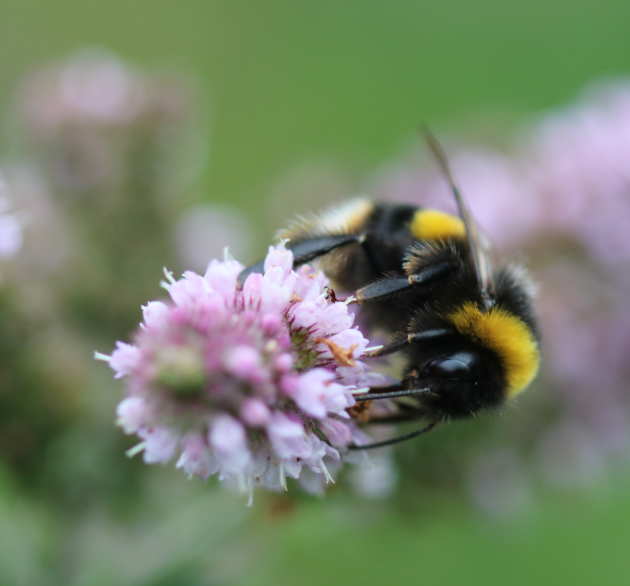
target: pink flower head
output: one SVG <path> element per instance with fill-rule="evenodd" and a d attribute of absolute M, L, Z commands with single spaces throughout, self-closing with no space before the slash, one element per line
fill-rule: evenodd
<path fill-rule="evenodd" d="M 168 274 L 165 286 L 171 298 L 169 302 L 151 301 L 143 307 L 143 321 L 130 344 L 119 342 L 111 355 L 97 354 L 97 358 L 107 361 L 118 377 L 127 380 L 127 394 L 118 407 L 118 423 L 128 434 L 136 434 L 143 441 L 129 453 L 143 452 L 147 463 L 166 462 L 174 458 L 187 474 L 205 478 L 215 473 L 226 484 L 250 492 L 258 484 L 272 490 L 286 489 L 286 477 L 307 479 L 309 488 L 320 489 L 328 481 L 357 431 L 346 410 L 354 404 L 353 394 L 368 378 L 367 368 L 360 360 L 368 342 L 353 324 L 354 319 L 345 303 L 328 299 L 325 276 L 307 266 L 293 271 L 293 254 L 281 245 L 269 249 L 262 274 L 250 274 L 240 288 L 236 278 L 244 267 L 234 260 L 212 261 L 204 275 L 186 272 L 178 281 Z"/>

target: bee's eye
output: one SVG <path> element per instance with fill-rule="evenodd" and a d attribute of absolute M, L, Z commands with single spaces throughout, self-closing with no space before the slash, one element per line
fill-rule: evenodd
<path fill-rule="evenodd" d="M 458 380 L 475 378 L 478 371 L 480 358 L 476 353 L 464 351 L 460 351 L 455 353 L 437 358 L 432 360 L 426 364 L 423 370 L 423 375 L 431 378 L 448 379 L 458 379 Z"/>

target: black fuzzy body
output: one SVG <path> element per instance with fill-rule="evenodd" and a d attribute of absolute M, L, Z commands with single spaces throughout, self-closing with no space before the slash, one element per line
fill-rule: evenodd
<path fill-rule="evenodd" d="M 415 213 L 421 208 L 409 205 L 384 203 L 377 203 L 364 224 L 354 231 L 364 236 L 363 243 L 344 247 L 325 256 L 322 260 L 322 268 L 330 279 L 335 290 L 344 293 L 351 293 L 368 284 L 383 278 L 394 276 L 404 276 L 403 260 L 407 250 L 416 242 L 409 230 L 409 224 Z M 404 294 L 384 301 L 375 301 L 362 308 L 361 316 L 370 328 L 378 328 L 390 332 L 400 329 L 408 319 L 411 302 Z"/>
<path fill-rule="evenodd" d="M 323 259 L 325 270 L 329 277 L 344 291 L 354 291 L 367 284 L 388 275 L 404 275 L 403 264 L 404 253 L 415 241 L 409 230 L 409 224 L 413 216 L 418 210 L 418 206 L 380 203 L 375 204 L 365 223 L 355 230 L 365 236 L 362 243 L 348 246 L 333 252 Z"/>

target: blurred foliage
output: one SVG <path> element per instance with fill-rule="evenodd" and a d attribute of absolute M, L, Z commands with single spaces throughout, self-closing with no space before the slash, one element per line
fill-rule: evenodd
<path fill-rule="evenodd" d="M 90 361 L 93 348 L 109 351 L 115 338 L 126 338 L 143 302 L 157 295 L 161 266 L 183 269 L 171 246 L 176 215 L 189 202 L 205 202 L 236 206 L 249 221 L 252 234 L 262 244 L 285 219 L 287 206 L 269 198 L 283 175 L 310 160 L 335 160 L 343 172 L 326 180 L 344 196 L 360 177 L 412 140 L 417 123 L 428 120 L 440 132 L 451 129 L 501 140 L 513 126 L 535 112 L 567 101 L 590 79 L 629 73 L 627 23 L 630 7 L 627 2 L 535 2 L 517 6 L 492 0 L 462 4 L 415 2 L 248 2 L 124 2 L 4 0 L 0 28 L 1 167 L 24 163 L 44 185 L 66 220 L 50 234 L 27 223 L 23 273 L 4 265 L 0 309 L 0 515 L 0 583 L 155 586 L 356 583 L 502 584 L 559 581 L 577 584 L 621 584 L 628 571 L 626 526 L 630 517 L 627 477 L 620 471 L 603 480 L 555 494 L 531 481 L 535 494 L 506 519 L 489 518 L 469 506 L 468 476 L 480 446 L 495 450 L 523 433 L 533 434 L 556 409 L 535 392 L 523 399 L 509 423 L 489 417 L 447 428 L 396 452 L 402 474 L 399 488 L 388 500 L 367 500 L 340 486 L 322 501 L 300 496 L 259 498 L 252 511 L 242 501 L 169 470 L 153 470 L 123 456 L 128 441 L 112 424 L 118 390 L 103 367 Z M 164 142 L 138 131 L 133 142 L 109 145 L 132 170 L 115 189 L 122 206 L 105 212 L 100 204 L 111 202 L 109 186 L 86 206 L 84 193 L 73 200 L 44 161 L 55 160 L 30 144 L 18 115 L 22 101 L 19 86 L 29 72 L 87 48 L 111 50 L 148 75 L 174 70 L 182 87 L 191 89 L 186 115 Z M 69 251 L 54 267 L 42 268 L 41 256 L 63 247 Z M 37 243 L 40 261 L 34 262 L 28 240 Z"/>

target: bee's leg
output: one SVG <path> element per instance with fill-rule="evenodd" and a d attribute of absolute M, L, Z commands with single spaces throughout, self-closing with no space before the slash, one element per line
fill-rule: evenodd
<path fill-rule="evenodd" d="M 287 248 L 292 251 L 294 257 L 293 266 L 297 267 L 343 246 L 360 243 L 364 240 L 364 236 L 355 234 L 341 234 L 337 235 L 330 235 L 318 236 L 288 243 Z M 264 260 L 244 269 L 238 276 L 238 282 L 241 286 L 248 276 L 253 273 L 264 273 Z"/>
<path fill-rule="evenodd" d="M 448 261 L 443 261 L 428 266 L 417 272 L 407 276 L 395 277 L 387 278 L 375 281 L 357 290 L 354 295 L 357 303 L 362 303 L 375 300 L 382 300 L 399 293 L 416 287 L 429 286 L 451 274 L 457 268 L 454 264 Z"/>
<path fill-rule="evenodd" d="M 363 356 L 368 357 L 381 357 L 401 350 L 410 344 L 432 341 L 439 338 L 443 338 L 451 335 L 455 332 L 446 328 L 436 328 L 410 334 L 403 338 L 394 341 L 388 344 L 376 346 L 367 349 Z"/>
<path fill-rule="evenodd" d="M 439 420 L 434 420 L 423 427 L 415 431 L 382 441 L 363 445 L 350 445 L 348 449 L 355 450 L 363 450 L 384 447 L 399 443 L 413 438 L 433 430 L 439 422 Z"/>
<path fill-rule="evenodd" d="M 314 237 L 294 242 L 289 242 L 287 247 L 293 252 L 294 258 L 294 266 L 298 266 L 315 259 L 337 248 L 351 244 L 361 243 L 364 239 L 364 235 L 350 234 L 339 234 L 337 235 L 327 235 Z"/>

